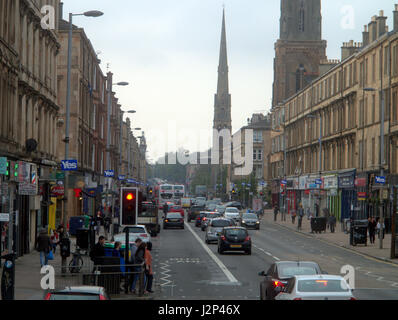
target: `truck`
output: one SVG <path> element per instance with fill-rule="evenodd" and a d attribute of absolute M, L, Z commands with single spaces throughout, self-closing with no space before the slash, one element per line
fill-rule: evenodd
<path fill-rule="evenodd" d="M 191 206 L 191 198 L 190 198 L 185 197 L 181 199 L 181 206 L 185 209 L 189 209 Z"/>
<path fill-rule="evenodd" d="M 203 185 L 197 185 L 195 188 L 195 195 L 198 197 L 206 197 L 207 195 L 207 186 Z"/>

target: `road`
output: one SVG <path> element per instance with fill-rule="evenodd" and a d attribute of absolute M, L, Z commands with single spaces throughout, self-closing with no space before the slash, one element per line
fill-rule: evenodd
<path fill-rule="evenodd" d="M 158 237 L 153 238 L 155 279 L 162 291 L 156 295 L 156 299 L 185 300 L 259 300 L 259 284 L 262 278 L 257 274 L 261 271 L 267 271 L 271 264 L 278 260 L 309 261 L 316 261 L 323 270 L 330 274 L 341 274 L 341 268 L 346 265 L 352 265 L 355 269 L 355 290 L 354 294 L 358 300 L 398 300 L 398 266 L 361 255 L 335 245 L 319 241 L 313 238 L 273 224 L 262 224 L 259 231 L 249 230 L 253 245 L 251 257 L 240 253 L 228 253 L 223 255 L 217 254 L 217 244 L 206 245 L 204 241 L 205 233 L 191 223 L 186 222 L 184 230 L 174 229 L 162 230 Z"/>

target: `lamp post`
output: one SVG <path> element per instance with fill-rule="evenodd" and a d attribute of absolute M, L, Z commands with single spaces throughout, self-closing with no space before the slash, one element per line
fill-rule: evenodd
<path fill-rule="evenodd" d="M 108 97 L 107 120 L 107 142 L 106 146 L 107 158 L 106 162 L 107 168 L 107 170 L 111 170 L 112 167 L 110 163 L 110 149 L 111 139 L 110 130 L 110 126 L 112 107 L 112 89 L 113 85 L 120 86 L 126 86 L 130 84 L 127 82 L 120 82 L 113 84 L 112 73 L 109 72 L 107 76 L 108 93 Z M 106 197 L 106 203 L 108 210 L 108 218 L 110 214 L 109 195 L 109 189 L 111 188 L 111 184 L 112 178 L 108 178 L 107 180 Z M 114 208 L 112 208 L 111 220 L 112 230 L 112 236 L 113 234 L 113 226 Z M 112 200 L 113 198 L 113 191 L 112 193 Z"/>
<path fill-rule="evenodd" d="M 70 116 L 71 94 L 71 71 L 72 49 L 73 18 L 74 16 L 99 17 L 103 15 L 103 13 L 99 11 L 93 10 L 78 14 L 69 13 L 69 23 L 68 44 L 67 67 L 67 83 L 66 106 L 66 123 L 65 140 L 64 138 L 65 146 L 65 160 L 69 160 L 69 143 L 70 139 L 69 135 L 70 127 Z M 64 230 L 66 233 L 67 221 L 68 197 L 67 193 L 69 182 L 69 175 L 68 171 L 65 171 L 64 190 L 64 203 L 63 222 Z M 62 257 L 62 273 L 66 273 L 66 258 Z"/>

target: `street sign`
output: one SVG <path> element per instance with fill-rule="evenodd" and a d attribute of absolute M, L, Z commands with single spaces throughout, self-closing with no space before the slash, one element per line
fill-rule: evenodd
<path fill-rule="evenodd" d="M 62 171 L 76 171 L 78 169 L 78 165 L 77 160 L 63 160 L 62 159 L 61 164 Z"/>
<path fill-rule="evenodd" d="M 322 179 L 316 179 L 315 184 L 318 185 L 322 185 Z"/>
<path fill-rule="evenodd" d="M 385 184 L 386 182 L 386 177 L 384 176 L 376 176 L 375 179 L 375 183 L 380 184 Z"/>
<path fill-rule="evenodd" d="M 64 180 L 65 178 L 65 173 L 63 172 L 56 172 L 56 180 Z"/>
<path fill-rule="evenodd" d="M 287 185 L 287 180 L 282 180 L 281 183 L 283 185 Z"/>
<path fill-rule="evenodd" d="M 124 175 L 119 175 L 118 179 L 121 181 L 122 181 L 126 180 L 126 176 Z"/>
<path fill-rule="evenodd" d="M 0 213 L 0 222 L 9 222 L 9 214 L 7 213 Z"/>
<path fill-rule="evenodd" d="M 114 171 L 112 170 L 105 170 L 104 172 L 104 176 L 109 178 L 110 177 L 114 177 Z"/>
<path fill-rule="evenodd" d="M 133 179 L 127 179 L 127 183 L 132 184 L 136 183 L 135 182 L 135 180 Z"/>
<path fill-rule="evenodd" d="M 7 174 L 7 158 L 3 157 L 0 157 L 0 174 L 5 175 Z"/>

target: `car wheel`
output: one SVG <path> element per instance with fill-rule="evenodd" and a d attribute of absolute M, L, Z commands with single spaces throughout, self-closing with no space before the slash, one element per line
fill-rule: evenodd
<path fill-rule="evenodd" d="M 265 300 L 265 297 L 263 287 L 261 283 L 260 285 L 260 300 Z"/>
<path fill-rule="evenodd" d="M 247 251 L 246 252 L 247 255 L 251 255 L 251 249 Z"/>

